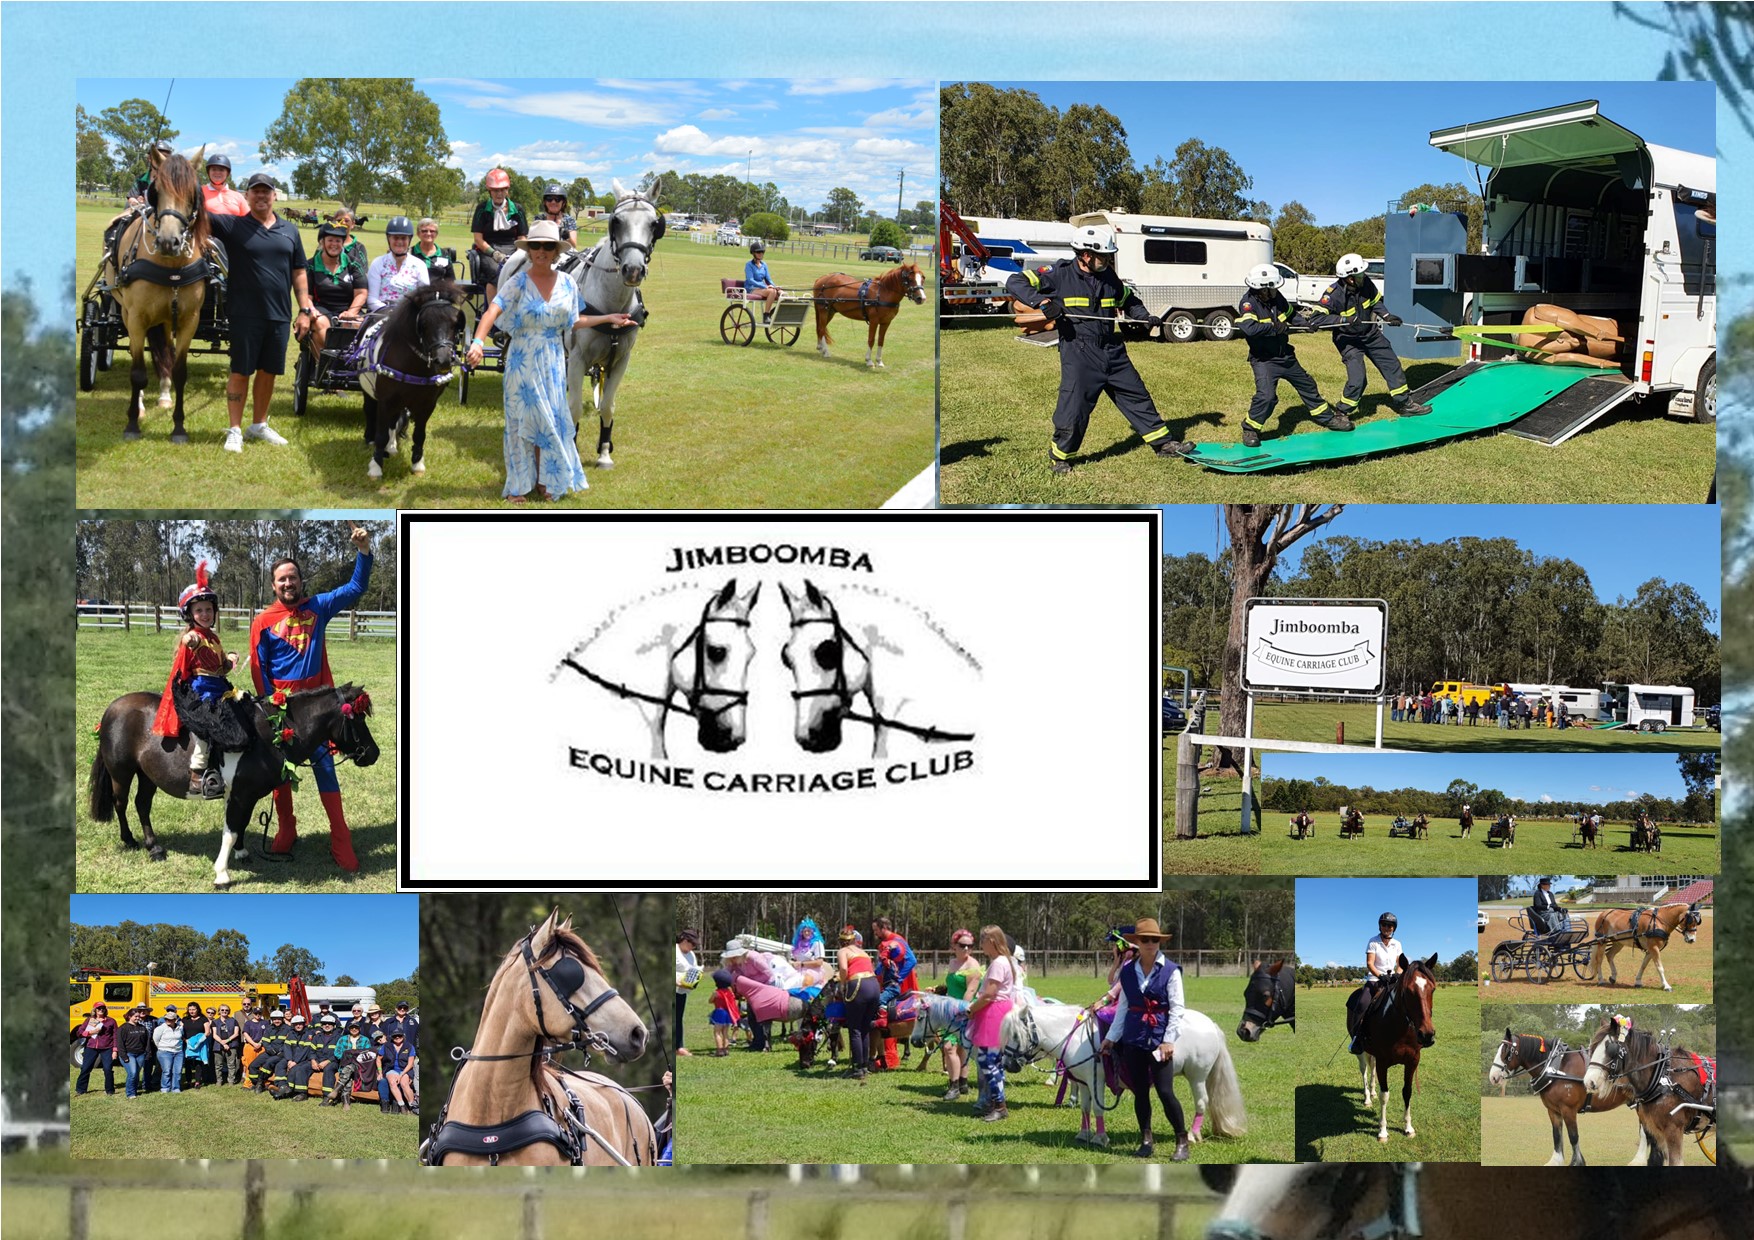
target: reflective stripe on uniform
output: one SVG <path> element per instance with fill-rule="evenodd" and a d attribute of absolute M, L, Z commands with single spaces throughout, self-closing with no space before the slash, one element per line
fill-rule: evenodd
<path fill-rule="evenodd" d="M 1121 304 L 1120 299 L 1112 298 L 1102 298 L 1098 303 L 1099 306 L 1105 308 L 1116 308 Z"/>
<path fill-rule="evenodd" d="M 1235 321 L 1239 323 L 1253 321 L 1260 321 L 1254 313 L 1238 315 Z"/>
<path fill-rule="evenodd" d="M 1357 311 L 1357 307 L 1350 307 L 1342 311 L 1340 316 L 1344 318 L 1350 318 L 1355 317 Z"/>
<path fill-rule="evenodd" d="M 1310 411 L 1311 416 L 1318 418 L 1327 413 L 1330 407 L 1328 404 L 1324 403 Z"/>
<path fill-rule="evenodd" d="M 1073 455 L 1060 449 L 1057 444 L 1050 442 L 1050 452 L 1055 458 L 1063 460 L 1069 460 Z"/>
<path fill-rule="evenodd" d="M 1091 299 L 1084 297 L 1061 297 L 1062 306 L 1071 307 L 1087 307 L 1091 306 Z"/>
<path fill-rule="evenodd" d="M 1033 271 L 1028 269 L 1024 269 L 1021 274 L 1028 280 L 1032 287 L 1040 288 L 1040 280 L 1037 274 Z"/>
<path fill-rule="evenodd" d="M 1258 432 L 1264 431 L 1266 428 L 1264 423 L 1257 422 L 1251 418 L 1245 416 L 1244 422 L 1245 426 Z"/>
<path fill-rule="evenodd" d="M 1150 432 L 1141 435 L 1142 442 L 1151 443 L 1166 436 L 1169 432 L 1168 426 L 1162 426 Z"/>
<path fill-rule="evenodd" d="M 1404 384 L 1399 387 L 1390 389 L 1388 395 L 1397 396 L 1405 395 L 1409 390 L 1409 384 Z"/>

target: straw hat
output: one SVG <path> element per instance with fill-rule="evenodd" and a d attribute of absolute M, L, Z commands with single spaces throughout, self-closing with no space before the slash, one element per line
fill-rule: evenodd
<path fill-rule="evenodd" d="M 559 252 L 563 253 L 573 248 L 573 243 L 560 237 L 559 228 L 553 221 L 539 220 L 529 226 L 528 235 L 517 240 L 516 245 L 519 250 L 527 250 L 529 242 L 553 242 L 559 245 Z"/>

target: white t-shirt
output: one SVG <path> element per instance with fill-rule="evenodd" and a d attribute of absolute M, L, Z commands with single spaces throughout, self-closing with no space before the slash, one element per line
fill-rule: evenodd
<path fill-rule="evenodd" d="M 677 943 L 675 950 L 676 991 L 680 994 L 687 994 L 699 980 L 701 971 L 696 954 L 692 952 L 686 952 Z"/>
<path fill-rule="evenodd" d="M 1400 956 L 1404 954 L 1402 946 L 1398 939 L 1392 937 L 1385 943 L 1379 934 L 1371 939 L 1367 945 L 1367 961 L 1374 963 L 1377 967 L 1379 976 L 1385 976 L 1395 971 Z"/>

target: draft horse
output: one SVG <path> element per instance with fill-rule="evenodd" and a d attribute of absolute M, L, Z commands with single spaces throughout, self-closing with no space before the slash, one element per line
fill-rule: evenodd
<path fill-rule="evenodd" d="M 582 1048 L 588 1068 L 592 1052 L 623 1063 L 639 1059 L 648 1045 L 649 1033 L 637 1014 L 609 983 L 593 951 L 556 909 L 508 952 L 490 981 L 472 1046 L 453 1054 L 459 1064 L 447 1101 L 419 1153 L 423 1166 L 544 1165 L 655 1166 L 659 1145 L 654 1124 L 629 1090 L 602 1074 L 565 1069 L 553 1063 L 556 1054 Z"/>
<path fill-rule="evenodd" d="M 1703 1150 L 1705 1137 L 1715 1125 L 1716 1060 L 1694 1054 L 1681 1046 L 1673 1047 L 1648 1031 L 1634 1028 L 1630 1016 L 1615 1015 L 1605 1018 L 1590 1042 L 1584 1083 L 1593 1098 L 1607 1098 L 1618 1083 L 1629 1085 L 1642 1131 L 1655 1146 L 1665 1166 L 1683 1167 L 1682 1137 L 1693 1134 Z"/>
<path fill-rule="evenodd" d="M 1474 824 L 1474 816 L 1469 808 L 1464 807 L 1458 817 L 1459 833 L 1458 838 L 1471 838 L 1471 834 Z"/>
<path fill-rule="evenodd" d="M 1389 987 L 1387 999 L 1371 1004 L 1362 1017 L 1361 1034 L 1365 1049 L 1357 1055 L 1364 1088 L 1364 1105 L 1368 1108 L 1380 1094 L 1381 1116 L 1378 1141 L 1388 1143 L 1388 1078 L 1391 1067 L 1403 1067 L 1404 1134 L 1410 1138 L 1416 1135 L 1411 1117 L 1411 1101 L 1422 1050 L 1432 1047 L 1437 1037 L 1432 1018 L 1436 981 L 1434 971 L 1437 960 L 1436 952 L 1428 959 L 1411 961 L 1403 954 L 1398 958 L 1397 971 Z"/>
<path fill-rule="evenodd" d="M 124 439 L 140 438 L 147 376 L 144 352 L 149 344 L 160 385 L 157 408 L 173 410 L 172 443 L 188 443 L 184 420 L 184 392 L 187 374 L 187 354 L 198 326 L 210 272 L 206 255 L 211 232 L 194 166 L 179 153 L 166 154 L 155 148 L 149 155 L 152 177 L 146 210 L 126 226 L 105 269 L 105 280 L 114 290 L 129 341 L 131 393 Z"/>
<path fill-rule="evenodd" d="M 1579 1142 L 1577 1116 L 1582 1113 L 1607 1113 L 1632 1101 L 1633 1091 L 1626 1081 L 1615 1082 L 1600 1098 L 1592 1097 L 1585 1086 L 1583 1074 L 1589 1062 L 1586 1052 L 1538 1035 L 1516 1035 L 1508 1026 L 1488 1073 L 1490 1084 L 1501 1085 L 1517 1076 L 1528 1075 L 1530 1089 L 1540 1097 L 1550 1120 L 1554 1154 L 1544 1166 L 1586 1166 Z M 1644 1166 L 1650 1161 L 1651 1147 L 1641 1128 L 1637 1149 L 1629 1165 Z M 1569 1136 L 1572 1151 L 1569 1163 L 1564 1156 L 1564 1136 Z"/>
<path fill-rule="evenodd" d="M 443 280 L 403 295 L 387 312 L 379 327 L 366 329 L 347 359 L 358 365 L 364 395 L 365 437 L 374 446 L 366 475 L 373 480 L 381 479 L 385 455 L 394 452 L 397 438 L 413 422 L 410 470 L 415 476 L 425 473 L 424 450 L 427 423 L 435 408 L 443 385 L 453 377 L 460 343 L 465 330 L 464 293 L 450 280 Z"/>
<path fill-rule="evenodd" d="M 1617 984 L 1616 956 L 1629 945 L 1643 951 L 1643 956 L 1632 985 L 1641 988 L 1644 970 L 1654 963 L 1664 990 L 1674 989 L 1667 981 L 1661 957 L 1677 929 L 1686 943 L 1693 944 L 1704 919 L 1697 902 L 1686 904 L 1676 902 L 1634 910 L 1616 909 L 1605 910 L 1595 919 L 1591 967 L 1593 973 L 1604 986 Z M 1608 968 L 1604 976 L 1600 967 L 1605 956 Z"/>
<path fill-rule="evenodd" d="M 373 706 L 364 688 L 349 684 L 289 693 L 279 727 L 293 731 L 293 738 L 276 742 L 269 707 L 257 698 L 246 709 L 255 733 L 244 751 L 226 754 L 225 825 L 214 869 L 216 889 L 231 886 L 230 861 L 249 859 L 240 843 L 256 804 L 286 780 L 285 763 L 305 764 L 320 747 L 332 744 L 342 757 L 364 767 L 374 764 L 380 753 L 367 724 Z M 98 745 L 88 777 L 88 810 L 94 822 L 118 821 L 122 846 L 138 847 L 128 821 L 126 806 L 130 788 L 138 781 L 134 803 L 150 859 L 163 862 L 167 857 L 152 828 L 150 813 L 156 791 L 184 800 L 189 796 L 189 736 L 186 730 L 176 738 L 155 735 L 151 729 L 162 695 L 136 691 L 113 700 L 98 726 Z"/>
<path fill-rule="evenodd" d="M 867 368 L 883 369 L 882 352 L 889 325 L 897 316 L 903 297 L 919 305 L 925 302 L 923 279 L 918 264 L 909 263 L 892 269 L 880 276 L 862 281 L 856 276 L 836 272 L 818 277 L 812 285 L 819 353 L 825 358 L 830 357 L 829 345 L 833 343 L 829 330 L 830 321 L 838 314 L 865 322 L 867 326 Z"/>

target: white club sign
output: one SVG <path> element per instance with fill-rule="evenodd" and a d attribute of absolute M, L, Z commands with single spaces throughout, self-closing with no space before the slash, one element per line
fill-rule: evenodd
<path fill-rule="evenodd" d="M 1384 681 L 1384 642 L 1386 634 L 1386 603 L 1381 600 L 1277 600 L 1249 599 L 1245 630 L 1244 685 L 1250 691 L 1292 691 L 1380 696 Z"/>

